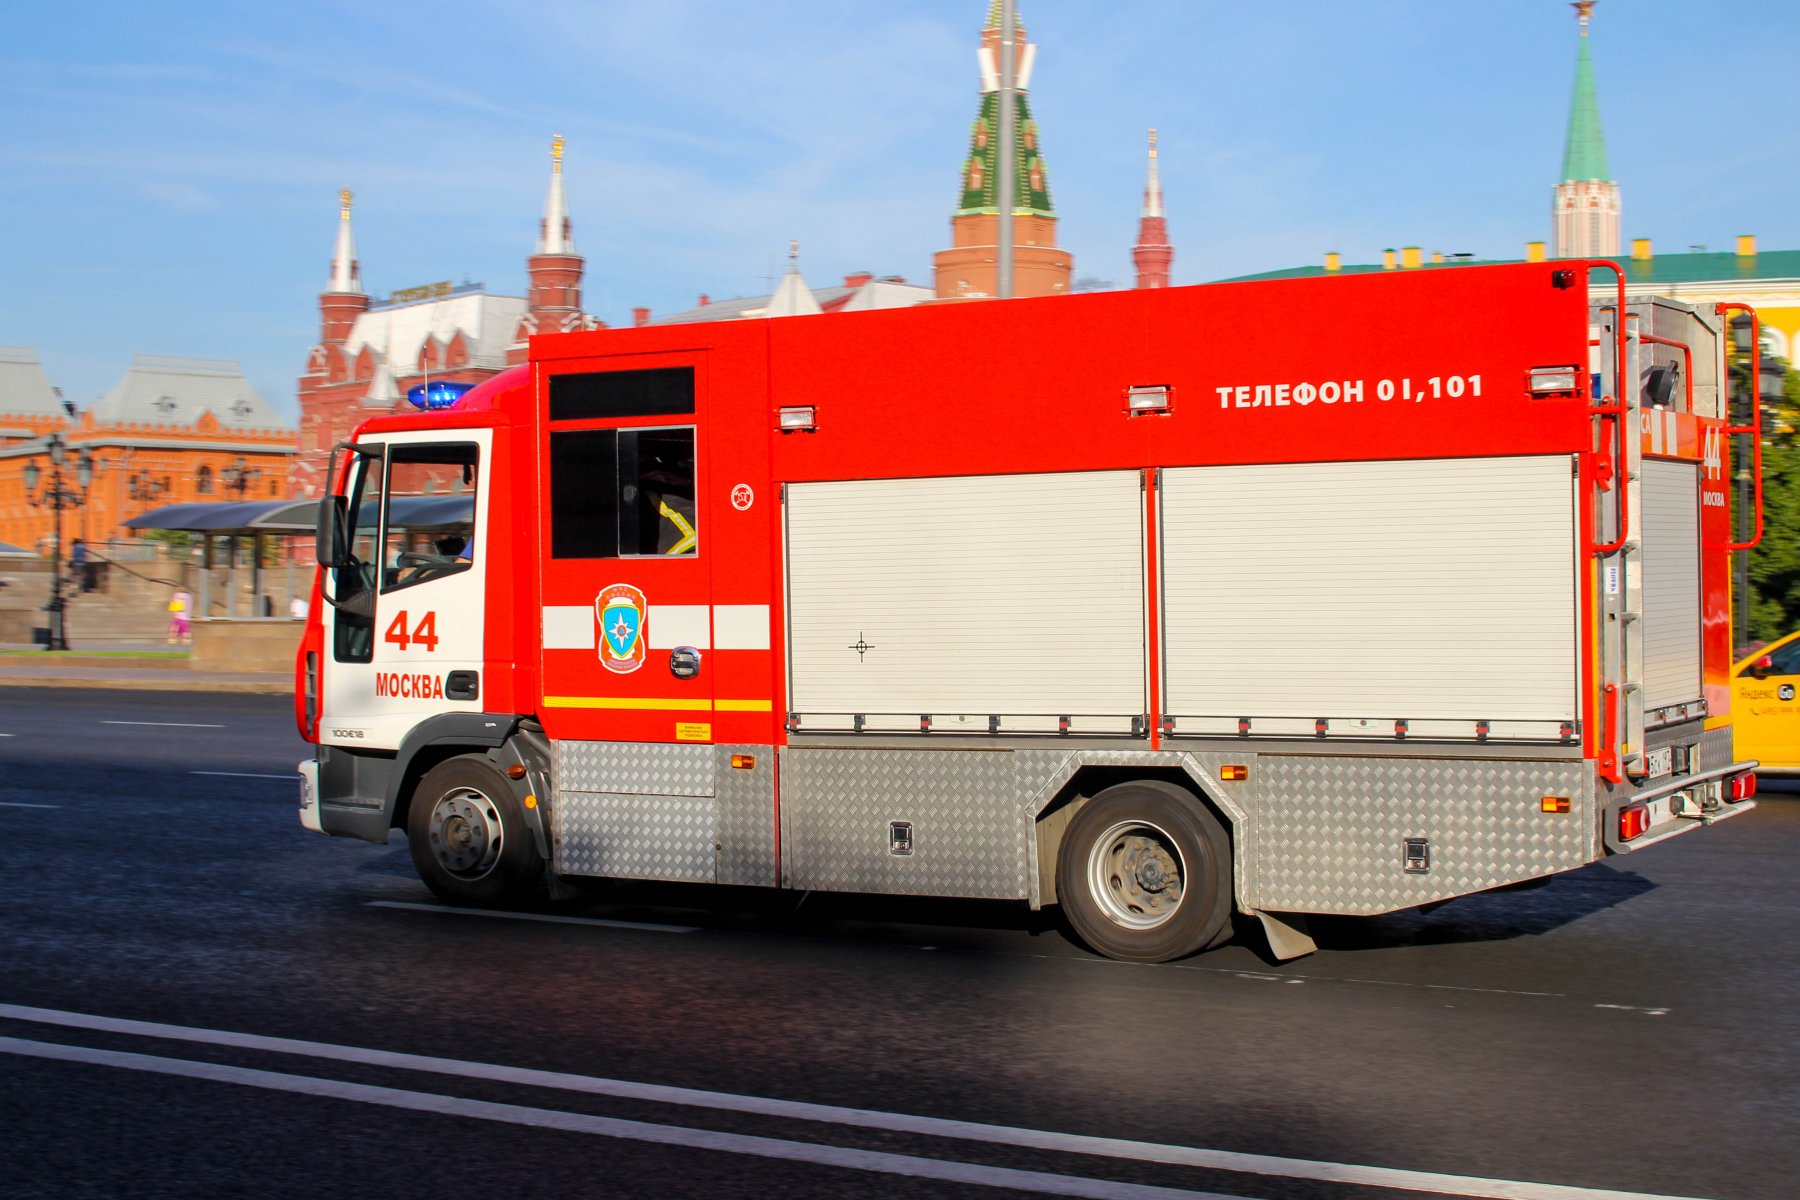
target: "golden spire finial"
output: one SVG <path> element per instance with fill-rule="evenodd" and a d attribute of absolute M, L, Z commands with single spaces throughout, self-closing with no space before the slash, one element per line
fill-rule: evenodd
<path fill-rule="evenodd" d="M 1157 132 L 1155 128 L 1150 128 L 1148 137 L 1150 157 L 1155 157 L 1157 144 Z"/>
<path fill-rule="evenodd" d="M 345 187 L 340 190 L 341 214 L 341 219 L 348 221 L 353 197 L 351 189 Z"/>
<path fill-rule="evenodd" d="M 553 168 L 557 173 L 561 171 L 564 152 L 564 138 L 559 132 L 553 135 L 551 153 L 553 161 Z"/>
<path fill-rule="evenodd" d="M 1587 36 L 1589 22 L 1592 16 L 1592 11 L 1598 0 L 1573 0 L 1571 5 L 1577 12 L 1582 36 Z"/>

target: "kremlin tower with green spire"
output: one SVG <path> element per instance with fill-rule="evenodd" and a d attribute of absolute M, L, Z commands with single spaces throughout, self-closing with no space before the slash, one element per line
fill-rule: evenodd
<path fill-rule="evenodd" d="M 938 298 L 998 296 L 998 204 L 1000 91 L 1002 4 L 993 0 L 978 53 L 982 86 L 981 106 L 973 127 L 971 149 L 963 167 L 961 201 L 952 218 L 953 245 L 934 256 L 935 292 Z M 1024 43 L 1024 23 L 1015 21 L 1015 35 L 1020 43 L 1015 54 L 1013 163 L 1009 164 L 1014 180 L 1013 226 L 1014 262 L 1012 295 L 1021 297 L 1063 294 L 1070 290 L 1073 271 L 1072 255 L 1056 246 L 1055 220 L 1036 122 L 1032 119 L 1026 93 L 1037 46 Z"/>
<path fill-rule="evenodd" d="M 1610 177 L 1589 50 L 1588 28 L 1596 0 L 1578 0 L 1572 5 L 1577 11 L 1580 28 L 1580 46 L 1561 179 L 1554 189 L 1552 254 L 1560 258 L 1586 258 L 1617 255 L 1620 250 L 1620 188 Z"/>

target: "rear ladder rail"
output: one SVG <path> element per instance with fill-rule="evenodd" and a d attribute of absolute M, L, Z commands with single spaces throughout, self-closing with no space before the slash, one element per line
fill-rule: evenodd
<path fill-rule="evenodd" d="M 1632 519 L 1641 512 L 1642 443 L 1641 400 L 1637 383 L 1642 344 L 1636 316 L 1627 312 L 1623 271 L 1609 261 L 1591 263 L 1614 271 L 1618 278 L 1617 302 L 1598 307 L 1602 336 L 1589 344 L 1597 348 L 1603 395 L 1591 411 L 1595 428 L 1595 444 L 1602 461 L 1594 503 L 1593 551 L 1601 582 L 1599 648 L 1600 670 L 1599 769 L 1603 778 L 1616 785 L 1624 784 L 1633 768 L 1642 768 L 1645 731 L 1643 588 L 1641 544 Z M 1610 540 L 1602 540 L 1601 530 L 1610 527 L 1615 532 Z"/>

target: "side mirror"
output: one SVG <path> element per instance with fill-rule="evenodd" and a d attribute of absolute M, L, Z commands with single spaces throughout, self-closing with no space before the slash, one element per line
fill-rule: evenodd
<path fill-rule="evenodd" d="M 320 500 L 316 537 L 316 554 L 321 566 L 329 569 L 351 565 L 347 535 L 348 519 L 348 501 L 344 496 L 326 495 Z"/>
<path fill-rule="evenodd" d="M 1766 655 L 1757 659 L 1752 665 L 1750 669 L 1752 676 L 1758 679 L 1765 679 L 1772 673 L 1774 665 L 1771 656 Z"/>

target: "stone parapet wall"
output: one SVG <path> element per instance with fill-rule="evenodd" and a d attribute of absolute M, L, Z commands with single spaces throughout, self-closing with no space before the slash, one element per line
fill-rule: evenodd
<path fill-rule="evenodd" d="M 230 672 L 274 672 L 290 670 L 293 666 L 304 622 L 283 617 L 271 619 L 207 620 L 194 622 L 189 667 L 195 670 Z"/>

